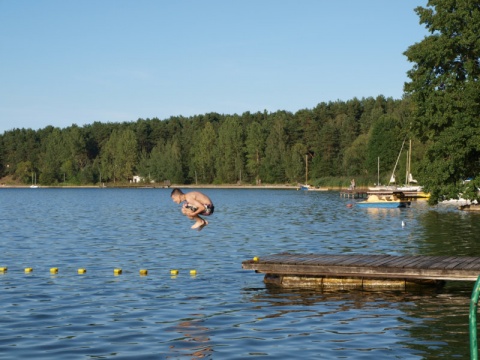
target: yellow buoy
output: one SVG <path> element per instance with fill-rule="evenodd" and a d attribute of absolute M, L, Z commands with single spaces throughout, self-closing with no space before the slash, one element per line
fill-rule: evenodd
<path fill-rule="evenodd" d="M 0 267 L 0 272 L 6 272 L 8 269 L 8 267 Z"/>
<path fill-rule="evenodd" d="M 253 261 L 257 262 L 259 259 L 259 258 L 255 256 L 253 259 Z"/>
<path fill-rule="evenodd" d="M 114 270 L 114 275 L 118 275 L 122 274 L 122 269 L 118 268 L 117 268 L 115 269 Z"/>
<path fill-rule="evenodd" d="M 88 271 L 84 268 L 79 268 L 77 272 L 79 274 L 84 274 Z"/>
<path fill-rule="evenodd" d="M 33 268 L 29 267 L 28 267 L 24 269 L 25 273 L 31 273 L 33 270 Z"/>
<path fill-rule="evenodd" d="M 55 274 L 59 273 L 58 272 L 58 268 L 54 267 L 55 268 L 50 268 L 50 273 Z"/>
<path fill-rule="evenodd" d="M 179 271 L 176 269 L 172 269 L 171 271 L 170 269 L 170 274 L 173 275 L 178 275 Z"/>
<path fill-rule="evenodd" d="M 191 269 L 193 270 L 190 270 L 190 275 L 192 275 L 193 276 L 197 274 L 197 271 L 195 269 Z"/>
<path fill-rule="evenodd" d="M 146 269 L 140 269 L 140 272 L 139 272 L 141 276 L 146 276 L 148 274 L 148 270 Z"/>

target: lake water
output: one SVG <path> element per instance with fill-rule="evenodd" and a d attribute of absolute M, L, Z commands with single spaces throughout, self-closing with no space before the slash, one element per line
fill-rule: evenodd
<path fill-rule="evenodd" d="M 362 359 L 383 358 L 406 359 L 469 359 L 468 313 L 473 282 L 450 282 L 441 290 L 377 291 L 337 291 L 285 290 L 268 287 L 263 283 L 263 275 L 241 269 L 241 262 L 258 256 L 284 252 L 304 253 L 422 255 L 480 255 L 480 216 L 441 206 L 430 208 L 424 203 L 414 203 L 410 209 L 365 209 L 345 206 L 353 200 L 342 199 L 337 192 L 308 192 L 289 190 L 205 189 L 217 207 L 208 226 L 200 232 L 189 229 L 193 223 L 181 214 L 179 206 L 171 201 L 169 189 L 0 189 L 0 266 L 8 266 L 8 271 L 0 275 L 0 359 L 108 359 L 234 359 L 257 358 L 288 359 Z M 87 274 L 77 275 L 77 268 L 87 268 Z M 115 277 L 113 268 L 121 268 L 123 273 Z M 148 269 L 148 276 L 140 276 L 139 269 Z M 58 274 L 50 274 L 51 267 L 58 267 Z M 170 269 L 180 270 L 177 276 L 170 275 Z M 25 274 L 25 267 L 33 267 L 33 272 Z"/>

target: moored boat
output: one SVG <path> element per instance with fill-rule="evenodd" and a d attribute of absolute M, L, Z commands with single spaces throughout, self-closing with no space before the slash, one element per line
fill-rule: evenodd
<path fill-rule="evenodd" d="M 402 208 L 409 207 L 412 202 L 405 198 L 402 192 L 384 192 L 386 193 L 376 192 L 377 193 L 368 192 L 368 196 L 366 200 L 357 202 L 358 207 L 366 207 L 389 208 Z"/>
<path fill-rule="evenodd" d="M 413 200 L 420 199 L 428 199 L 430 196 L 430 194 L 423 191 L 423 187 L 416 182 L 418 181 L 414 179 L 411 170 L 411 163 L 412 143 L 410 139 L 409 144 L 409 150 L 407 150 L 406 176 L 404 185 L 396 185 L 396 179 L 395 172 L 403 149 L 405 144 L 405 139 L 404 139 L 389 181 L 389 185 L 380 185 L 380 158 L 378 158 L 378 180 L 376 186 L 367 188 L 371 191 L 378 192 L 386 191 L 395 193 L 396 192 L 400 192 L 404 194 L 402 196 Z"/>
<path fill-rule="evenodd" d="M 34 173 L 34 178 L 32 175 L 32 186 L 31 184 L 30 188 L 37 188 L 39 187 L 36 182 L 36 173 Z"/>
<path fill-rule="evenodd" d="M 315 187 L 310 185 L 300 185 L 300 189 L 306 191 L 328 191 L 328 188 Z"/>

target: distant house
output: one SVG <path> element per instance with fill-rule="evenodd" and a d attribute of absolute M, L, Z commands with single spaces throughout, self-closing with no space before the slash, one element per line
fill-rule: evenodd
<path fill-rule="evenodd" d="M 137 175 L 135 176 L 133 176 L 133 180 L 131 180 L 131 182 L 136 183 L 146 182 L 144 181 L 146 180 L 142 177 Z"/>
<path fill-rule="evenodd" d="M 130 183 L 145 183 L 147 182 L 145 178 L 137 175 L 135 177 L 134 175 L 130 181 Z M 155 183 L 155 180 L 150 179 L 149 183 Z"/>

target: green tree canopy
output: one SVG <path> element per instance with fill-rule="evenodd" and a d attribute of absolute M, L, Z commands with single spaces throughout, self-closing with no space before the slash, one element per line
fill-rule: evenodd
<path fill-rule="evenodd" d="M 202 183 L 209 183 L 213 181 L 215 173 L 214 166 L 215 160 L 215 156 L 214 152 L 216 140 L 217 137 L 212 123 L 207 121 L 200 133 L 198 146 L 192 148 L 193 152 L 192 156 L 193 158 L 193 167 L 195 182 L 199 181 Z"/>
<path fill-rule="evenodd" d="M 243 167 L 243 142 L 243 130 L 237 118 L 233 117 L 227 117 L 220 127 L 218 134 L 218 144 L 216 160 L 217 180 L 222 183 L 235 183 L 240 178 Z"/>
<path fill-rule="evenodd" d="M 475 0 L 454 1 L 430 0 L 425 8 L 420 6 L 415 9 L 420 18 L 420 23 L 425 25 L 430 34 L 421 41 L 409 47 L 405 53 L 409 61 L 415 64 L 408 74 L 411 81 L 405 84 L 405 92 L 415 104 L 415 118 L 411 128 L 426 146 L 425 155 L 420 167 L 419 177 L 426 191 L 431 193 L 430 203 L 434 204 L 444 197 L 456 198 L 461 195 L 471 199 L 478 199 L 478 191 L 471 191 L 480 185 L 480 128 L 479 124 L 480 108 L 480 39 L 480 3 Z M 471 176 L 470 191 L 465 187 L 464 180 Z"/>
<path fill-rule="evenodd" d="M 245 142 L 246 162 L 246 166 L 248 174 L 251 178 L 255 178 L 258 184 L 259 178 L 259 173 L 261 165 L 263 158 L 263 150 L 265 141 L 262 133 L 262 129 L 260 124 L 257 121 L 250 123 L 247 129 L 247 133 Z"/>
<path fill-rule="evenodd" d="M 0 134 L 0 178 L 4 178 L 3 183 L 14 181 L 29 184 L 33 173 L 42 185 L 63 184 L 87 184 L 112 182 L 121 185 L 129 183 L 133 175 L 139 175 L 150 181 L 161 183 L 168 179 L 174 184 L 204 183 L 234 183 L 240 180 L 244 183 L 296 183 L 305 181 L 305 155 L 308 154 L 308 179 L 311 184 L 319 184 L 323 178 L 353 176 L 361 177 L 364 184 L 376 182 L 376 173 L 368 172 L 366 151 L 373 150 L 369 144 L 373 128 L 387 117 L 392 121 L 392 138 L 402 140 L 411 122 L 411 102 L 406 98 L 399 101 L 379 96 L 375 98 L 354 99 L 350 101 L 322 102 L 312 109 L 303 109 L 293 113 L 281 110 L 274 112 L 245 112 L 241 115 L 210 113 L 188 117 L 174 116 L 164 120 L 154 119 L 139 119 L 134 122 L 112 123 L 94 123 L 80 127 L 74 124 L 64 129 L 55 128 L 51 125 L 37 131 L 29 129 L 16 129 Z M 391 170 L 393 163 L 388 163 L 382 158 L 382 163 Z"/>
<path fill-rule="evenodd" d="M 125 181 L 132 178 L 137 159 L 137 144 L 134 132 L 131 130 L 126 129 L 121 131 L 114 130 L 102 150 L 102 177 L 105 179 Z"/>
<path fill-rule="evenodd" d="M 377 175 L 378 171 L 378 160 L 380 160 L 380 174 L 384 176 L 380 180 L 380 184 L 389 184 L 389 183 L 396 160 L 402 148 L 402 144 L 405 137 L 398 126 L 399 124 L 394 117 L 385 115 L 380 118 L 372 128 L 367 148 L 367 155 L 366 159 L 367 171 L 371 174 Z"/>
<path fill-rule="evenodd" d="M 274 120 L 270 133 L 266 139 L 265 156 L 265 160 L 262 164 L 261 175 L 262 180 L 268 183 L 283 182 L 286 180 L 285 171 L 285 161 L 286 151 L 287 135 L 285 131 L 285 118 L 284 114 L 279 114 Z"/>

